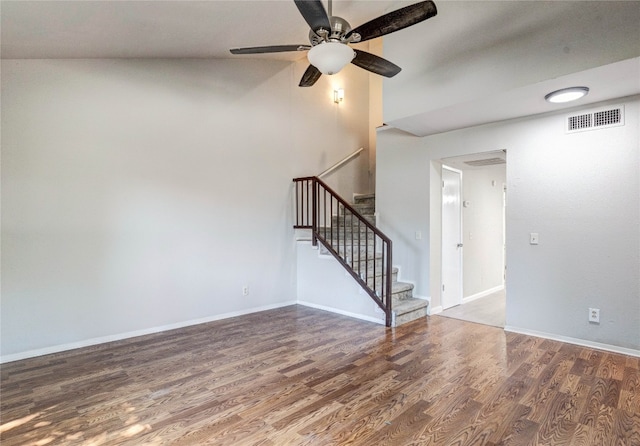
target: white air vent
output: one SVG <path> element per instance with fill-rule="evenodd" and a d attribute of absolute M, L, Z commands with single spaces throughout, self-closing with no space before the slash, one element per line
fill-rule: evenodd
<path fill-rule="evenodd" d="M 501 158 L 489 158 L 487 159 L 475 160 L 469 161 L 465 161 L 465 164 L 476 167 L 480 166 L 484 166 L 500 164 L 505 164 L 506 162 L 507 161 Z"/>
<path fill-rule="evenodd" d="M 610 108 L 602 109 L 576 115 L 567 116 L 566 127 L 566 132 L 569 133 L 607 128 L 624 125 L 624 107 L 621 105 Z"/>
<path fill-rule="evenodd" d="M 573 131 L 591 128 L 592 126 L 592 114 L 581 114 L 583 115 L 570 116 L 568 119 L 568 131 Z"/>
<path fill-rule="evenodd" d="M 607 110 L 606 111 L 596 112 L 593 114 L 594 118 L 594 127 L 598 127 L 609 126 L 621 123 L 621 112 L 619 107 L 615 109 Z"/>

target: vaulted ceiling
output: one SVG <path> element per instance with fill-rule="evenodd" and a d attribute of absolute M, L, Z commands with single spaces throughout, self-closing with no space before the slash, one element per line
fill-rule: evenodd
<path fill-rule="evenodd" d="M 588 83 L 591 93 L 581 104 L 640 93 L 640 1 L 459 1 L 437 0 L 438 16 L 384 38 L 384 57 L 403 67 L 401 74 L 384 82 L 385 119 L 389 124 L 417 135 L 425 135 L 481 123 L 555 110 L 541 98 L 552 88 Z M 253 57 L 284 60 L 304 59 L 305 53 L 285 53 L 249 56 L 231 56 L 228 48 L 261 45 L 307 43 L 308 29 L 292 0 L 218 1 L 161 0 L 141 1 L 61 1 L 1 0 L 1 58 L 214 58 Z M 334 0 L 332 13 L 345 18 L 354 26 L 414 2 L 373 0 Z"/>

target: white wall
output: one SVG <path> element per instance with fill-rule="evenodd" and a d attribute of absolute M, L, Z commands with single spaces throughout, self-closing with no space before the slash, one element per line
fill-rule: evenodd
<path fill-rule="evenodd" d="M 414 137 L 392 129 L 379 132 L 377 148 L 377 205 L 382 216 L 380 229 L 391 234 L 394 242 L 394 264 L 415 272 L 417 294 L 430 294 L 433 308 L 440 305 L 439 285 L 439 194 L 430 192 L 429 184 L 437 186 L 439 181 L 434 161 L 445 157 L 504 149 L 508 151 L 507 180 L 508 195 L 507 218 L 507 325 L 513 330 L 525 330 L 640 351 L 640 99 L 632 97 L 597 105 L 624 104 L 626 125 L 602 130 L 571 134 L 563 133 L 566 115 L 580 109 L 481 126 L 422 138 Z M 587 323 L 588 307 L 601 308 L 601 321 L 599 325 Z M 412 239 L 417 227 L 430 230 L 429 240 L 423 244 Z M 529 232 L 539 232 L 540 245 L 529 245 Z"/>
<path fill-rule="evenodd" d="M 298 302 L 301 304 L 385 325 L 385 315 L 379 307 L 335 258 L 329 254 L 320 255 L 318 247 L 313 247 L 309 241 L 297 243 L 297 288 Z"/>
<path fill-rule="evenodd" d="M 296 300 L 296 252 L 292 222 L 292 177 L 316 174 L 368 142 L 368 74 L 350 66 L 339 75 L 322 78 L 312 89 L 296 87 L 307 64 L 251 60 L 217 61 L 189 60 L 2 60 L 2 278 L 1 349 L 3 361 L 85 344 L 284 304 Z M 367 157 L 365 153 L 349 168 L 348 180 L 331 178 L 345 194 L 368 191 Z M 347 90 L 344 103 L 337 105 L 331 101 L 335 82 Z M 244 284 L 250 286 L 249 296 L 241 296 Z"/>
<path fill-rule="evenodd" d="M 503 237 L 503 185 L 506 181 L 506 173 L 505 164 L 478 168 L 462 168 L 463 174 L 463 200 L 469 202 L 468 206 L 463 208 L 463 297 L 467 298 L 503 286 L 504 258 Z"/>
<path fill-rule="evenodd" d="M 392 241 L 393 253 L 393 266 L 400 267 L 399 280 L 414 283 L 415 287 L 413 291 L 415 297 L 427 298 L 430 296 L 429 289 L 429 204 L 430 176 L 426 170 L 429 166 L 429 154 L 419 143 L 420 139 L 408 134 L 391 129 L 383 128 L 378 131 L 376 173 L 376 210 L 378 214 L 378 225 Z M 416 231 L 423 235 L 418 241 L 415 236 Z"/>

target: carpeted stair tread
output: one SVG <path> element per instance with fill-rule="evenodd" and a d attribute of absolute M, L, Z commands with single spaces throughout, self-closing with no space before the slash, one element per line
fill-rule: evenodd
<path fill-rule="evenodd" d="M 359 194 L 354 196 L 354 204 L 371 203 L 375 203 L 375 193 L 370 193 L 372 194 Z"/>
<path fill-rule="evenodd" d="M 416 298 L 411 298 L 398 302 L 394 302 L 393 307 L 393 325 L 397 327 L 403 324 L 419 319 L 426 318 L 427 314 L 428 301 Z"/>
<path fill-rule="evenodd" d="M 395 282 L 393 283 L 392 284 L 392 294 L 413 290 L 414 286 L 413 284 L 402 282 Z"/>
<path fill-rule="evenodd" d="M 415 298 L 411 298 L 403 300 L 398 303 L 394 303 L 393 310 L 396 314 L 396 316 L 408 313 L 413 311 L 417 309 L 426 308 L 429 302 L 423 299 Z"/>

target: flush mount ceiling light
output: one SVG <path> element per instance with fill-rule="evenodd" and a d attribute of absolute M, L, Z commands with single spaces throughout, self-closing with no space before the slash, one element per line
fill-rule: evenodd
<path fill-rule="evenodd" d="M 545 100 L 552 103 L 564 103 L 573 101 L 581 98 L 588 94 L 590 88 L 586 87 L 571 87 L 558 90 L 550 93 L 545 96 Z"/>
<path fill-rule="evenodd" d="M 330 75 L 334 74 L 338 72 L 354 59 L 355 53 L 352 48 L 342 43 L 334 42 L 325 42 L 317 45 L 311 48 L 308 53 L 308 61 L 314 66 L 323 74 Z"/>

